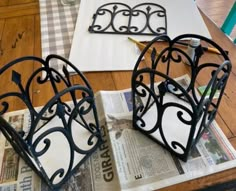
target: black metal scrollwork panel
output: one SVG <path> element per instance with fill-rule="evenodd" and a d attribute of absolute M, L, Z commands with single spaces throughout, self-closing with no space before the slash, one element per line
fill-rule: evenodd
<path fill-rule="evenodd" d="M 121 34 L 144 35 L 158 35 L 167 34 L 167 17 L 165 8 L 157 4 L 153 3 L 142 3 L 132 7 L 123 3 L 115 2 L 113 3 L 108 3 L 103 5 L 98 8 L 96 12 L 93 16 L 93 20 L 92 25 L 88 28 L 89 32 L 94 33 L 100 33 Z"/>

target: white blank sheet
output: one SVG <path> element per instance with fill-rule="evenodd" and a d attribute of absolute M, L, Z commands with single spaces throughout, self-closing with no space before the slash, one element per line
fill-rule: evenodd
<path fill-rule="evenodd" d="M 147 41 L 152 40 L 155 36 L 130 35 L 116 34 L 105 34 L 91 33 L 87 30 L 93 21 L 92 17 L 98 7 L 106 3 L 113 2 L 120 2 L 125 3 L 132 7 L 138 4 L 146 2 L 155 3 L 161 5 L 166 9 L 167 19 L 167 32 L 171 39 L 179 35 L 189 33 L 198 34 L 206 37 L 211 38 L 207 28 L 200 14 L 194 1 L 192 0 L 148 0 L 150 1 L 142 0 L 117 0 L 113 1 L 109 0 L 81 0 L 78 16 L 73 38 L 69 59 L 80 71 L 107 71 L 128 70 L 132 70 L 135 64 L 139 54 L 134 44 L 126 38 L 129 36 L 140 41 Z"/>

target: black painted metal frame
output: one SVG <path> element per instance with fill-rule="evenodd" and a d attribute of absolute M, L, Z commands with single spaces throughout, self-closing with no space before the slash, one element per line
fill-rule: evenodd
<path fill-rule="evenodd" d="M 231 70 L 231 63 L 226 53 L 221 47 L 211 40 L 205 37 L 193 34 L 184 34 L 172 39 L 165 35 L 154 38 L 146 47 L 142 52 L 137 61 L 133 71 L 132 78 L 133 119 L 133 126 L 165 148 L 180 159 L 186 162 L 191 149 L 197 142 L 206 128 L 208 128 L 214 119 L 224 92 L 225 87 Z M 189 63 L 190 79 L 190 83 L 185 87 L 174 80 L 174 78 L 169 74 L 173 64 L 180 64 L 187 60 Z M 199 39 L 201 43 L 195 50 L 195 55 L 193 61 L 179 44 L 180 41 L 192 38 Z M 205 44 L 204 43 L 219 50 L 220 55 L 213 55 L 221 58 L 222 63 L 216 63 L 214 58 L 211 62 L 206 63 L 200 60 L 206 53 L 201 44 Z M 208 72 L 209 76 L 209 81 L 205 82 L 207 86 L 203 94 L 200 97 L 197 91 L 197 84 L 196 79 L 201 75 L 203 71 Z M 154 47 L 151 55 L 145 54 L 154 43 L 161 41 L 167 44 L 158 54 Z M 180 129 L 176 128 L 176 124 L 181 124 L 180 126 L 184 128 L 186 132 L 185 143 L 181 142 L 177 135 L 180 133 Z M 151 59 L 151 66 L 144 67 L 141 64 L 143 57 Z M 166 71 L 162 72 L 158 71 L 159 66 L 166 66 Z M 171 126 L 169 122 L 173 120 L 170 116 L 171 111 L 175 121 Z M 214 96 L 217 90 L 220 96 L 215 100 Z M 162 81 L 156 85 L 157 78 Z M 167 96 L 174 98 L 168 100 Z M 206 95 L 210 91 L 209 97 Z M 207 56 L 213 56 L 212 53 Z M 151 123 L 150 118 L 153 120 Z"/>
<path fill-rule="evenodd" d="M 165 8 L 160 5 L 153 3 L 142 3 L 132 7 L 126 4 L 118 2 L 108 3 L 103 5 L 98 8 L 93 16 L 93 20 L 92 24 L 88 29 L 90 33 L 98 33 L 119 34 L 143 35 L 156 35 L 167 34 L 167 17 Z M 141 20 L 145 20 L 145 21 L 143 26 L 139 26 Z M 104 20 L 109 20 L 104 24 L 103 25 Z M 159 22 L 155 22 L 155 27 L 153 23 L 154 20 Z M 122 22 L 120 23 L 121 20 L 125 20 L 125 23 Z M 139 22 L 135 22 L 136 18 Z"/>
<path fill-rule="evenodd" d="M 77 68 L 64 58 L 56 55 L 50 55 L 44 60 L 37 57 L 23 57 L 10 62 L 0 69 L 0 77 L 4 77 L 5 73 L 12 72 L 12 83 L 15 83 L 17 88 L 11 92 L 6 92 L 0 95 L 0 130 L 11 144 L 15 150 L 34 171 L 47 183 L 51 190 L 58 190 L 70 177 L 73 173 L 95 150 L 102 142 L 93 92 L 88 82 L 84 76 Z M 28 131 L 23 131 L 17 132 L 3 117 L 8 110 L 11 103 L 5 100 L 12 97 L 17 100 L 22 101 L 25 105 L 29 112 L 31 123 Z M 54 169 L 52 174 L 47 173 L 48 171 L 41 159 L 46 155 L 48 155 L 51 147 L 59 142 L 54 143 L 51 138 L 60 134 L 60 141 L 64 141 L 69 145 L 67 151 L 59 150 L 63 148 L 56 147 L 60 152 L 62 156 L 53 156 L 55 160 L 68 154 L 69 160 L 67 166 L 62 166 L 58 169 Z M 36 110 L 32 104 L 31 87 L 33 83 L 40 85 L 49 83 L 54 95 L 40 110 Z M 37 69 L 31 74 L 27 80 L 21 78 L 23 76 L 14 69 L 18 67 L 29 67 L 28 63 L 38 62 L 43 66 Z M 55 59 L 65 63 L 62 74 L 50 67 L 49 63 Z M 73 70 L 81 79 L 81 84 L 73 84 L 65 65 L 70 66 Z M 74 138 L 74 134 L 79 129 L 84 133 L 79 138 L 85 142 L 86 147 L 81 147 Z M 62 100 L 65 95 L 70 96 L 71 104 Z M 79 162 L 74 158 L 78 154 L 84 155 Z M 91 121 L 86 120 L 88 115 L 94 119 Z M 56 119 L 56 126 L 49 123 Z M 41 94 L 47 94 L 47 92 L 41 92 Z M 60 86 L 64 87 L 61 91 Z M 42 72 L 45 74 L 43 78 Z"/>

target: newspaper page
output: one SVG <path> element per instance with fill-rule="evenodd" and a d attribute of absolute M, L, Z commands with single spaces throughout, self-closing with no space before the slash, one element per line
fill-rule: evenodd
<path fill-rule="evenodd" d="M 9 142 L 7 141 L 2 133 L 0 133 L 0 165 L 1 163 L 0 170 L 1 175 L 0 186 L 0 191 L 22 191 L 26 190 L 33 191 L 40 191 L 40 180 L 39 178 L 33 171 L 19 156 L 14 150 L 11 146 Z M 6 120 L 18 131 L 27 129 L 28 118 L 25 114 L 25 113 L 24 109 L 20 111 L 12 112 L 4 115 L 4 119 Z"/>
<path fill-rule="evenodd" d="M 131 90 L 127 89 L 128 90 L 109 92 L 101 92 L 101 97 L 105 104 L 103 104 L 108 123 L 108 127 L 118 175 L 121 187 L 121 190 L 130 191 L 142 191 L 153 190 L 182 182 L 235 167 L 236 167 L 236 152 L 218 126 L 215 121 L 214 121 L 209 129 L 205 131 L 202 137 L 199 141 L 196 146 L 191 152 L 187 162 L 183 162 L 171 154 L 156 143 L 144 135 L 139 131 L 133 129 L 132 124 L 132 113 Z M 178 80 L 188 81 L 184 75 L 183 77 Z"/>
<path fill-rule="evenodd" d="M 108 134 L 108 131 L 106 127 L 106 122 L 102 116 L 100 118 L 99 116 L 101 131 L 104 142 L 79 168 L 72 176 L 67 182 L 60 190 L 71 191 L 77 190 L 86 191 L 105 191 L 107 190 L 120 191 L 120 188 L 117 174 Z M 33 171 L 19 156 L 14 150 L 6 139 L 2 133 L 0 133 L 0 161 L 2 165 L 0 170 L 1 174 L 0 185 L 0 191 L 50 191 L 49 187 L 42 181 L 40 179 Z M 4 119 L 8 121 L 11 125 L 19 131 L 24 129 L 26 133 L 30 123 L 30 118 L 29 114 L 27 110 L 21 110 L 19 111 L 10 112 L 4 115 Z M 104 112 L 97 112 L 102 114 Z"/>

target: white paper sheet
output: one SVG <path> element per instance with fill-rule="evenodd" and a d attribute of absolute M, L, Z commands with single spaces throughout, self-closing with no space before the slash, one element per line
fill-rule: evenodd
<path fill-rule="evenodd" d="M 135 64 L 139 54 L 134 44 L 127 39 L 128 36 L 132 36 L 132 38 L 143 41 L 148 41 L 154 38 L 156 36 L 127 35 L 101 34 L 90 33 L 88 29 L 92 22 L 92 17 L 98 7 L 106 3 L 113 2 L 122 2 L 131 6 L 131 7 L 144 2 L 156 3 L 164 7 L 167 13 L 167 33 L 172 38 L 179 35 L 187 33 L 192 33 L 202 35 L 206 37 L 211 38 L 207 28 L 200 14 L 194 1 L 192 0 L 179 0 L 175 1 L 171 0 L 115 0 L 81 0 L 81 2 L 78 16 L 71 48 L 69 59 L 80 71 L 104 71 L 127 70 L 132 70 Z"/>

